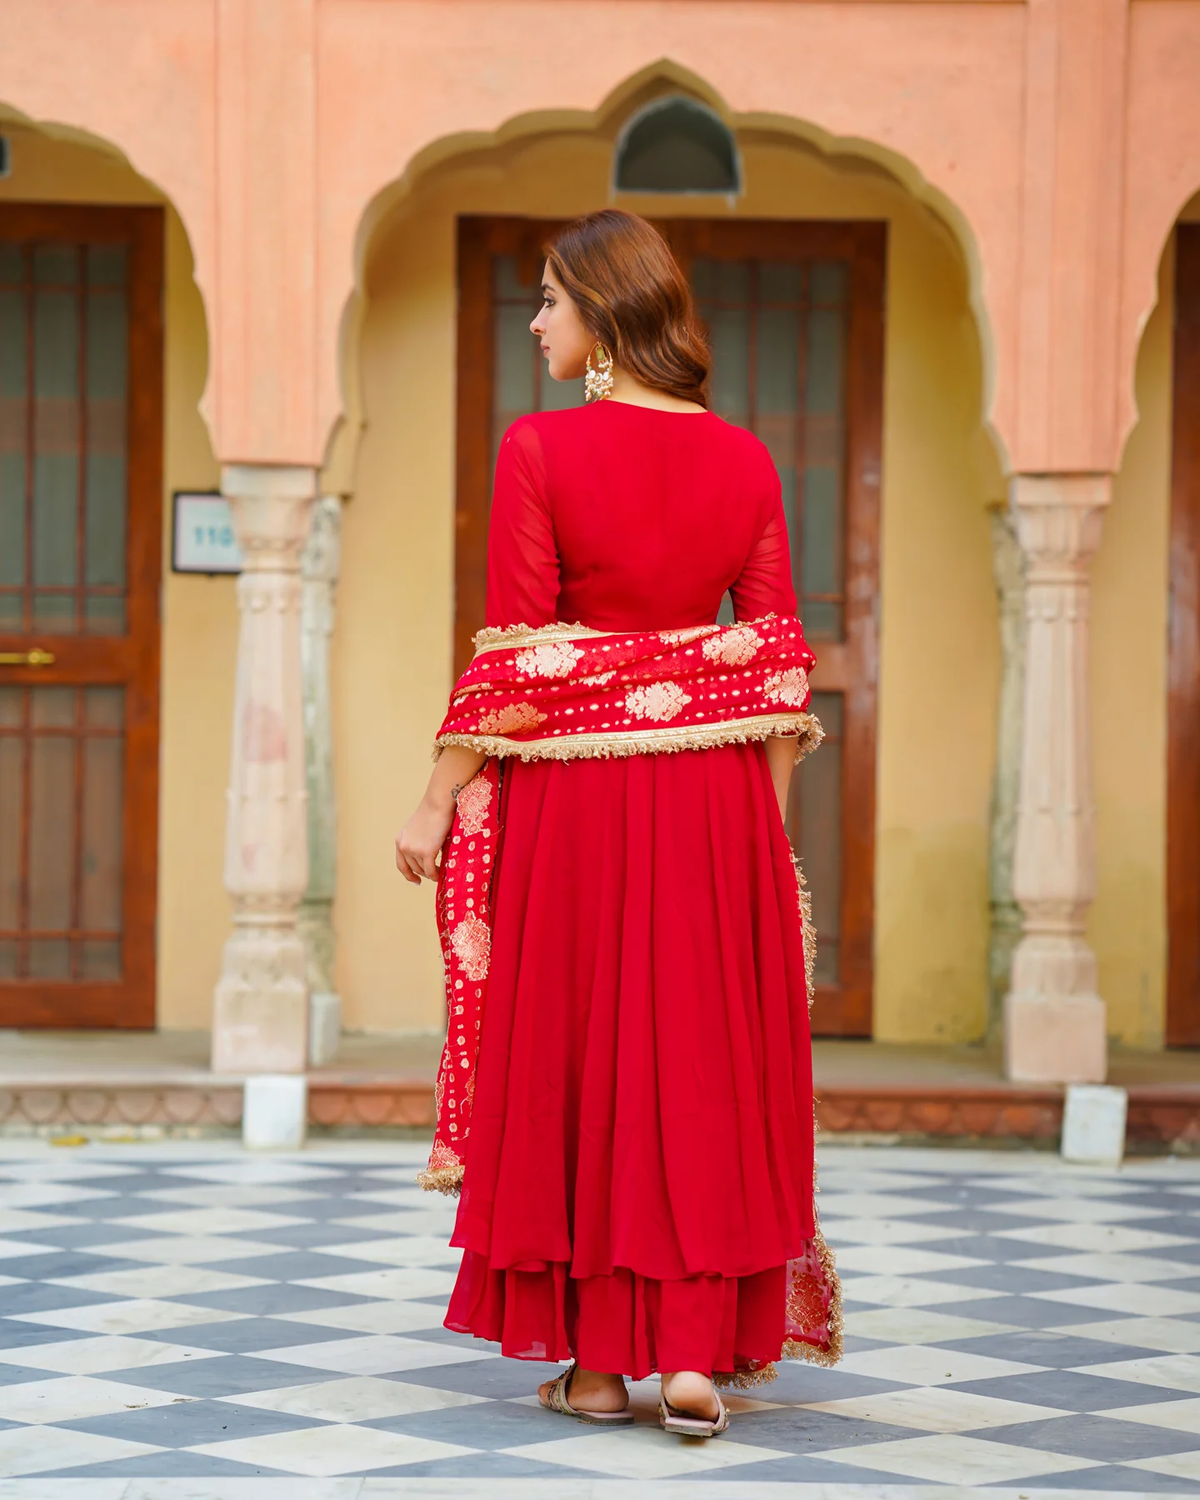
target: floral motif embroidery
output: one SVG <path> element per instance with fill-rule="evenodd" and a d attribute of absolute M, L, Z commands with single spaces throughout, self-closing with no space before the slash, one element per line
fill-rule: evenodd
<path fill-rule="evenodd" d="M 575 664 L 585 653 L 569 643 L 553 643 L 540 645 L 518 653 L 515 658 L 516 670 L 525 675 L 538 677 L 557 678 L 570 676 Z"/>
<path fill-rule="evenodd" d="M 485 826 L 492 795 L 490 783 L 486 779 L 476 778 L 463 787 L 456 800 L 457 816 L 462 832 L 469 835 L 479 833 Z"/>
<path fill-rule="evenodd" d="M 692 699 L 677 683 L 669 681 L 650 684 L 630 691 L 625 698 L 625 708 L 633 717 L 668 721 L 676 717 Z"/>
<path fill-rule="evenodd" d="M 659 637 L 667 646 L 676 646 L 688 643 L 704 635 L 715 628 L 711 626 L 698 626 L 672 631 L 665 631 L 659 632 Z"/>
<path fill-rule="evenodd" d="M 490 927 L 484 921 L 471 912 L 452 931 L 449 941 L 462 966 L 467 978 L 473 981 L 481 980 L 487 976 L 490 959 Z"/>
<path fill-rule="evenodd" d="M 789 667 L 783 671 L 773 674 L 766 679 L 763 686 L 765 696 L 773 701 L 800 708 L 804 706 L 809 690 L 808 678 L 805 670 L 800 667 Z"/>
<path fill-rule="evenodd" d="M 579 679 L 579 686 L 594 687 L 604 686 L 616 676 L 615 670 L 597 674 Z"/>
<path fill-rule="evenodd" d="M 479 732 L 483 734 L 504 735 L 521 732 L 535 728 L 546 716 L 538 711 L 533 704 L 527 702 L 506 705 L 498 710 L 481 715 L 479 721 Z"/>
<path fill-rule="evenodd" d="M 744 665 L 752 660 L 764 642 L 762 637 L 749 625 L 732 627 L 705 640 L 702 650 L 704 656 L 712 661 L 734 666 Z"/>

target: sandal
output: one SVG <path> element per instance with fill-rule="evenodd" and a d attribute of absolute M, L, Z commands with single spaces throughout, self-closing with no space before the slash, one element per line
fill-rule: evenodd
<path fill-rule="evenodd" d="M 539 1396 L 540 1403 L 548 1409 L 590 1424 L 608 1426 L 623 1426 L 632 1425 L 635 1419 L 632 1411 L 627 1410 L 609 1413 L 589 1411 L 573 1407 L 568 1399 L 567 1390 L 576 1365 L 572 1365 L 552 1382 L 546 1397 Z"/>
<path fill-rule="evenodd" d="M 730 1420 L 729 1413 L 719 1394 L 714 1390 L 718 1406 L 718 1415 L 712 1419 L 703 1418 L 674 1407 L 662 1395 L 659 1405 L 659 1424 L 668 1432 L 695 1438 L 706 1438 L 720 1435 L 727 1430 Z"/>

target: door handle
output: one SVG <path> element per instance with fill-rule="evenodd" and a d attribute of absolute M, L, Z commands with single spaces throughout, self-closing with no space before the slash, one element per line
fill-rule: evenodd
<path fill-rule="evenodd" d="M 25 652 L 0 652 L 0 665 L 21 665 L 33 667 L 47 666 L 53 664 L 56 659 L 54 654 L 39 647 L 35 647 Z"/>

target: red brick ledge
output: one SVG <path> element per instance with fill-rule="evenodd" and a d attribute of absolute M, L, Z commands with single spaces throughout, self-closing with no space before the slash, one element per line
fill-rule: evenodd
<path fill-rule="evenodd" d="M 819 1128 L 826 1133 L 897 1134 L 911 1136 L 1044 1139 L 1056 1138 L 1062 1130 L 1063 1090 L 1049 1088 L 1027 1089 L 958 1086 L 934 1088 L 827 1085 L 818 1089 L 816 1112 Z"/>
<path fill-rule="evenodd" d="M 933 1139 L 1053 1141 L 1061 1132 L 1064 1092 L 1061 1088 L 1008 1085 L 876 1086 L 841 1084 L 820 1087 L 816 1108 L 818 1124 L 827 1138 L 843 1134 L 883 1135 Z M 55 1125 L 238 1129 L 242 1119 L 242 1089 L 230 1080 L 139 1084 L 133 1082 L 53 1085 L 41 1078 L 27 1088 L 8 1084 L 0 1089 L 0 1129 Z M 384 1128 L 431 1129 L 434 1121 L 432 1082 L 422 1079 L 309 1075 L 308 1119 L 314 1128 L 357 1131 Z M 1130 1088 L 1127 1138 L 1132 1146 L 1200 1148 L 1200 1086 L 1145 1085 Z"/>

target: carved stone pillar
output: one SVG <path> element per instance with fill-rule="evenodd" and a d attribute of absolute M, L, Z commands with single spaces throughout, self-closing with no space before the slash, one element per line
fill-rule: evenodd
<path fill-rule="evenodd" d="M 317 501 L 301 563 L 302 591 L 301 655 L 302 659 L 309 874 L 308 885 L 299 909 L 298 926 L 307 948 L 307 976 L 310 989 L 310 1064 L 330 1061 L 337 1051 L 340 1030 L 340 1001 L 333 984 L 334 935 L 331 915 L 336 888 L 336 811 L 333 766 L 330 675 L 330 643 L 334 628 L 337 579 L 340 565 L 341 499 L 328 494 Z"/>
<path fill-rule="evenodd" d="M 1020 789 L 1012 889 L 1024 917 L 1024 934 L 1013 957 L 1012 987 L 1005 1004 L 1005 1064 L 1008 1077 L 1021 1081 L 1069 1083 L 1103 1082 L 1106 1072 L 1105 1008 L 1097 993 L 1096 959 L 1085 938 L 1086 913 L 1095 889 L 1094 809 L 1092 788 L 1088 677 L 1088 561 L 1098 546 L 1102 512 L 1111 495 L 1108 475 L 1021 475 L 1013 479 L 1013 513 L 1026 565 L 1026 663 Z"/>
<path fill-rule="evenodd" d="M 244 564 L 238 583 L 240 625 L 226 840 L 225 881 L 234 903 L 234 930 L 227 942 L 214 1002 L 213 1069 L 217 1072 L 255 1074 L 302 1072 L 308 1061 L 309 1012 L 305 946 L 297 931 L 296 913 L 308 881 L 305 774 L 300 652 L 301 588 L 299 569 L 315 487 L 315 470 L 299 467 L 238 465 L 224 468 L 221 487 L 230 501 Z"/>
<path fill-rule="evenodd" d="M 1010 987 L 1012 956 L 1022 931 L 1021 910 L 1013 894 L 1012 881 L 1020 777 L 1025 663 L 1025 565 L 1012 514 L 1006 502 L 997 502 L 989 507 L 992 541 L 993 572 L 998 596 L 1002 671 L 998 706 L 995 771 L 993 781 L 989 853 L 990 930 L 989 937 L 989 1003 L 986 1036 L 988 1043 L 998 1042 L 1002 1035 L 1004 998 Z"/>

